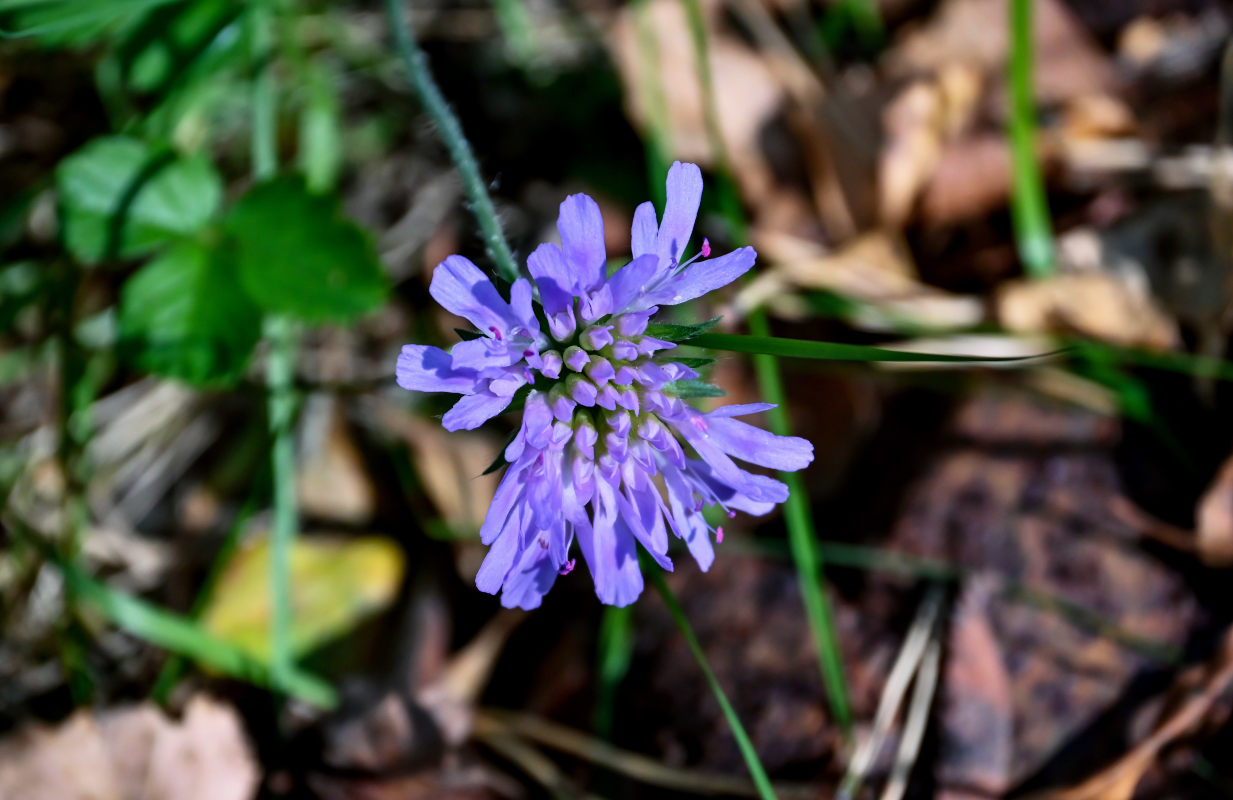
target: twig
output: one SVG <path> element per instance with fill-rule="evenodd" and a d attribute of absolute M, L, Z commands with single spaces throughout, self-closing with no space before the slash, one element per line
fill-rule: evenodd
<path fill-rule="evenodd" d="M 933 584 L 918 608 L 916 616 L 887 679 L 875 715 L 871 731 L 858 745 L 850 760 L 847 772 L 837 795 L 838 800 L 848 800 L 857 796 L 865 777 L 888 737 L 895 718 L 913 678 L 917 673 L 928 646 L 932 642 L 941 605 L 943 591 L 940 585 Z"/>
<path fill-rule="evenodd" d="M 477 714 L 476 729 L 486 731 L 494 729 L 513 733 L 552 749 L 590 762 L 637 781 L 670 790 L 698 794 L 716 794 L 746 797 L 759 797 L 758 788 L 748 780 L 689 769 L 669 767 L 647 756 L 622 749 L 577 730 L 521 712 L 492 709 L 484 709 Z M 773 788 L 779 797 L 792 800 L 817 797 L 817 787 L 797 784 L 775 783 Z"/>

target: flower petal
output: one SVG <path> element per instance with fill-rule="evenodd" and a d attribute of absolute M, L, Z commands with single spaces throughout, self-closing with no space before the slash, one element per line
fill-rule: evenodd
<path fill-rule="evenodd" d="M 812 443 L 800 437 L 780 436 L 734 419 L 707 415 L 706 422 L 710 439 L 728 454 L 746 462 L 778 470 L 793 471 L 802 469 L 812 463 L 814 452 Z"/>
<path fill-rule="evenodd" d="M 666 182 L 667 199 L 662 221 L 657 234 L 656 252 L 664 263 L 679 263 L 683 252 L 687 245 L 695 223 L 703 188 L 701 173 L 696 165 L 677 161 L 669 170 Z"/>
<path fill-rule="evenodd" d="M 531 253 L 527 260 L 528 268 L 539 290 L 542 304 L 547 314 L 556 315 L 572 309 L 573 294 L 573 279 L 561 249 L 552 243 L 543 243 Z"/>
<path fill-rule="evenodd" d="M 638 302 L 638 306 L 655 305 L 674 305 L 700 297 L 737 279 L 752 267 L 756 259 L 756 253 L 753 248 L 748 246 L 713 259 L 696 261 L 678 275 L 665 279 L 661 285 Z"/>
<path fill-rule="evenodd" d="M 541 547 L 537 540 L 532 540 L 525 548 L 517 564 L 510 572 L 506 578 L 501 597 L 501 605 L 506 608 L 520 608 L 524 610 L 533 610 L 541 605 L 543 598 L 555 582 L 560 564 L 555 563 L 548 549 Z"/>
<path fill-rule="evenodd" d="M 569 195 L 561 204 L 557 227 L 562 239 L 562 248 L 567 260 L 573 268 L 575 280 L 573 284 L 577 289 L 588 290 L 595 288 L 603 282 L 606 272 L 606 254 L 602 215 L 596 201 L 584 194 Z"/>
<path fill-rule="evenodd" d="M 403 346 L 396 364 L 396 381 L 404 389 L 429 392 L 448 392 L 460 394 L 469 394 L 477 391 L 480 378 L 474 369 L 457 369 L 451 354 L 435 347 L 414 344 Z"/>
<path fill-rule="evenodd" d="M 659 269 L 659 258 L 653 254 L 648 254 L 637 257 L 621 268 L 609 278 L 608 285 L 611 290 L 613 312 L 619 314 L 634 301 L 645 288 Z"/>
<path fill-rule="evenodd" d="M 487 333 L 494 328 L 503 333 L 517 322 L 509 306 L 500 295 L 487 276 L 474 264 L 463 256 L 451 255 L 438 265 L 434 271 L 429 291 L 431 296 L 445 309 L 470 321 L 479 331 Z"/>
<path fill-rule="evenodd" d="M 500 533 L 494 540 L 477 573 L 475 581 L 478 589 L 489 594 L 496 594 L 505 582 L 507 576 L 520 554 L 520 545 L 523 539 L 523 531 L 528 517 L 522 508 L 518 508 L 513 515 L 507 518 L 501 528 Z"/>
<path fill-rule="evenodd" d="M 451 431 L 475 429 L 505 409 L 511 402 L 513 396 L 501 396 L 484 391 L 462 397 L 443 417 L 442 424 L 445 429 Z"/>
<path fill-rule="evenodd" d="M 577 538 L 594 580 L 597 595 L 601 601 L 610 605 L 625 606 L 637 599 L 643 588 L 643 580 L 637 559 L 634 539 L 626 527 L 616 525 L 617 513 L 613 487 L 601 479 L 596 486 L 596 513 L 593 526 L 578 525 Z"/>
<path fill-rule="evenodd" d="M 654 254 L 656 250 L 656 244 L 658 229 L 656 212 L 653 202 L 647 201 L 638 206 L 634 215 L 631 233 L 632 253 L 634 258 L 647 254 Z"/>

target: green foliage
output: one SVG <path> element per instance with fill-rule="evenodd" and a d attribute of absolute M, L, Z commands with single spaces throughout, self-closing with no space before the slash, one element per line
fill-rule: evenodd
<path fill-rule="evenodd" d="M 191 240 L 177 243 L 140 269 L 123 287 L 119 318 L 120 346 L 141 369 L 200 385 L 227 382 L 241 375 L 261 334 L 261 311 L 241 288 L 234 264 L 215 251 Z"/>
<path fill-rule="evenodd" d="M 222 182 L 210 162 L 201 157 L 181 157 L 168 150 L 159 151 L 137 138 L 117 136 L 93 140 L 58 166 L 56 176 L 60 199 L 64 242 L 72 254 L 86 265 L 116 258 L 142 255 L 183 236 L 199 232 L 215 215 L 222 197 Z"/>
<path fill-rule="evenodd" d="M 664 387 L 666 391 L 679 397 L 688 399 L 695 398 L 711 398 L 722 397 L 727 394 L 723 389 L 699 379 L 677 380 Z"/>
<path fill-rule="evenodd" d="M 336 79 L 328 71 L 313 63 L 307 70 L 306 95 L 300 115 L 299 134 L 298 167 L 304 175 L 309 189 L 315 192 L 326 191 L 334 186 L 342 165 L 342 125 Z"/>
<path fill-rule="evenodd" d="M 308 322 L 347 322 L 378 308 L 386 297 L 388 282 L 370 238 L 362 228 L 341 215 L 337 197 L 311 194 L 301 177 L 282 177 L 254 186 L 226 216 L 224 223 L 229 248 L 239 268 L 241 282 L 252 298 L 268 312 L 287 314 Z"/>
<path fill-rule="evenodd" d="M 80 47 L 91 44 L 142 11 L 150 8 L 169 4 L 174 0 L 0 0 L 0 33 L 8 37 L 37 37 L 42 45 Z"/>
<path fill-rule="evenodd" d="M 700 323 L 689 325 L 684 325 L 661 323 L 651 323 L 646 330 L 646 334 L 655 338 L 678 343 L 686 341 L 705 333 L 717 325 L 721 318 L 716 317 Z"/>

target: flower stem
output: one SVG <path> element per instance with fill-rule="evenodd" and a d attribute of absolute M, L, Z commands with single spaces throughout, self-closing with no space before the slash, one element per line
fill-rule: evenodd
<path fill-rule="evenodd" d="M 1012 217 L 1018 252 L 1026 273 L 1036 279 L 1051 276 L 1055 271 L 1055 259 L 1049 210 L 1036 153 L 1036 132 L 1032 69 L 1033 49 L 1032 0 L 1012 0 L 1010 8 L 1011 48 L 1009 68 L 1011 111 L 1009 134 L 1013 167 Z"/>
<path fill-rule="evenodd" d="M 267 410 L 272 438 L 273 514 L 270 585 L 271 599 L 271 681 L 274 686 L 286 686 L 293 673 L 290 558 L 298 525 L 295 488 L 295 465 L 293 427 L 295 407 L 294 383 L 295 329 L 290 319 L 270 314 L 265 320 L 264 333 L 269 345 L 266 367 L 266 378 L 269 395 Z M 256 73 L 252 89 L 253 115 L 251 151 L 254 178 L 259 181 L 273 177 L 277 170 L 277 112 L 275 87 L 268 63 L 272 49 L 272 28 L 269 10 L 264 1 L 251 5 L 249 16 L 252 56 Z"/>
<path fill-rule="evenodd" d="M 500 221 L 479 171 L 474 154 L 457 118 L 452 111 L 434 80 L 426 57 L 416 42 L 403 10 L 402 0 L 386 0 L 386 8 L 396 47 L 410 78 L 415 92 L 425 109 L 437 125 L 439 133 L 461 177 L 471 203 L 471 209 L 481 229 L 486 250 L 500 277 L 511 283 L 519 277 L 520 271 L 503 233 Z"/>
<path fill-rule="evenodd" d="M 851 733 L 853 722 L 849 696 L 833 613 L 825 591 L 826 582 L 812 513 L 803 484 L 797 472 L 782 472 L 778 474 L 788 487 L 789 493 L 784 505 L 785 523 L 807 617 L 811 628 L 832 715 L 845 733 Z M 763 397 L 775 406 L 766 413 L 772 433 L 783 436 L 791 435 L 791 427 L 786 413 L 784 388 L 778 362 L 774 356 L 758 353 L 754 358 L 755 371 Z M 769 324 L 763 309 L 755 309 L 748 317 L 749 327 L 755 336 L 769 336 Z"/>
<path fill-rule="evenodd" d="M 735 738 L 760 797 L 764 800 L 777 800 L 767 774 L 747 733 L 722 687 L 718 681 L 701 646 L 676 598 L 659 570 L 651 569 L 649 573 L 653 582 L 691 651 L 716 699 Z"/>
<path fill-rule="evenodd" d="M 824 683 L 834 719 L 847 734 L 851 732 L 853 722 L 847 686 L 831 608 L 825 593 L 825 579 L 810 507 L 799 474 L 786 472 L 779 475 L 790 490 L 784 508 L 789 540 L 807 615 L 817 649 Z M 698 77 L 701 85 L 708 133 L 721 183 L 722 205 L 731 233 L 744 240 L 746 227 L 721 130 L 709 60 L 705 18 L 698 0 L 682 0 L 690 26 Z M 775 356 L 763 353 L 753 356 L 761 396 L 776 406 L 767 414 L 771 432 L 783 436 L 791 435 L 779 366 Z M 749 315 L 749 325 L 755 337 L 769 338 L 769 326 L 764 311 L 757 309 Z"/>

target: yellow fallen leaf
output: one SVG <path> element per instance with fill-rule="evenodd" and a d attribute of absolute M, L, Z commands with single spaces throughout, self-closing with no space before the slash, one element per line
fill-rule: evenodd
<path fill-rule="evenodd" d="M 291 647 L 294 654 L 300 655 L 354 627 L 361 620 L 386 607 L 395 596 L 403 574 L 403 557 L 400 549 L 391 541 L 378 537 L 354 538 L 301 537 L 296 540 L 290 560 L 292 621 Z M 201 620 L 207 630 L 265 661 L 270 656 L 271 599 L 269 590 L 270 554 L 268 535 L 260 535 L 238 550 L 226 569 Z"/>

